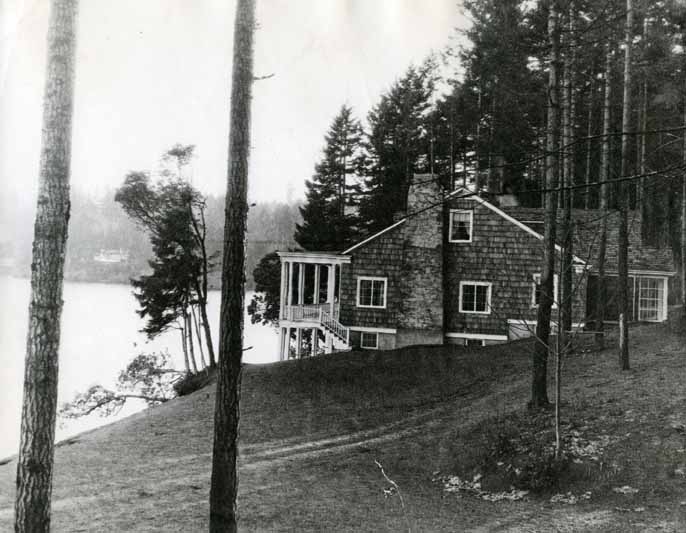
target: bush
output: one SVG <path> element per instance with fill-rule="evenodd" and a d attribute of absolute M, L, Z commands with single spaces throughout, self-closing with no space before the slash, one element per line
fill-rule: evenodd
<path fill-rule="evenodd" d="M 505 489 L 512 486 L 518 489 L 540 492 L 556 487 L 570 465 L 570 458 L 563 453 L 559 458 L 555 458 L 554 437 L 551 417 L 545 413 L 532 416 L 528 413 L 522 416 L 510 416 L 506 418 L 497 418 L 481 427 L 483 431 L 480 444 L 481 456 L 477 462 L 485 477 L 485 482 L 501 489 Z"/>
<path fill-rule="evenodd" d="M 214 379 L 214 372 L 206 369 L 195 374 L 191 373 L 185 374 L 182 378 L 175 382 L 173 386 L 174 390 L 178 396 L 183 396 L 188 395 L 207 386 Z"/>

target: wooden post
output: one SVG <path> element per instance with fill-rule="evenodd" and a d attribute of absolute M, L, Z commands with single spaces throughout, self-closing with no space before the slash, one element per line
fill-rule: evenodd
<path fill-rule="evenodd" d="M 292 306 L 293 296 L 293 285 L 292 281 L 293 277 L 293 262 L 288 261 L 288 270 L 287 293 L 287 304 L 289 308 Z M 290 314 L 290 308 L 289 311 Z"/>
<path fill-rule="evenodd" d="M 285 337 L 284 329 L 286 328 L 280 327 L 279 330 L 279 360 L 282 361 L 284 360 L 284 335 Z"/>
<path fill-rule="evenodd" d="M 313 302 L 316 306 L 319 304 L 320 294 L 320 273 L 321 265 L 317 264 L 316 263 L 314 273 L 314 290 Z"/>
<path fill-rule="evenodd" d="M 286 261 L 282 260 L 281 263 L 281 276 L 280 299 L 280 311 L 279 315 L 280 319 L 285 318 L 286 298 L 288 269 Z"/>
<path fill-rule="evenodd" d="M 304 289 L 305 269 L 306 263 L 298 263 L 298 305 L 304 305 Z"/>
<path fill-rule="evenodd" d="M 330 313 L 333 318 L 334 314 L 334 303 L 335 275 L 335 264 L 329 264 L 328 267 L 328 273 L 327 296 L 327 303 L 330 303 Z"/>
<path fill-rule="evenodd" d="M 300 359 L 301 358 L 302 336 L 302 329 L 298 327 L 297 329 L 296 327 L 296 349 L 295 351 L 296 359 Z"/>
<path fill-rule="evenodd" d="M 312 328 L 311 335 L 312 335 L 311 340 L 311 356 L 314 356 L 313 357 L 317 355 L 318 343 L 318 329 L 316 328 Z"/>

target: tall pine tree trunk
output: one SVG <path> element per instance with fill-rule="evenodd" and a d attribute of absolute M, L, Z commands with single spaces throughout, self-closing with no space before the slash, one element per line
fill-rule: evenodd
<path fill-rule="evenodd" d="M 686 170 L 684 168 L 682 178 L 681 216 L 681 259 L 680 263 L 681 269 L 681 292 L 682 314 L 682 325 L 686 328 Z M 683 134 L 684 136 L 682 150 L 682 162 L 686 168 L 686 129 Z M 686 128 L 686 90 L 684 96 L 683 123 Z"/>
<path fill-rule="evenodd" d="M 243 342 L 244 296 L 245 274 L 245 241 L 247 210 L 248 167 L 249 161 L 255 15 L 255 0 L 238 0 L 235 15 L 228 168 L 224 236 L 220 322 L 220 335 L 210 499 L 210 533 L 237 532 L 236 502 L 238 486 L 238 472 L 237 468 L 241 366 Z"/>
<path fill-rule="evenodd" d="M 546 180 L 544 244 L 541 283 L 541 296 L 537 314 L 536 335 L 539 341 L 535 343 L 532 364 L 532 385 L 530 406 L 535 408 L 548 405 L 547 384 L 547 364 L 549 351 L 551 311 L 553 302 L 556 226 L 557 194 L 553 191 L 557 185 L 558 160 L 557 149 L 558 117 L 559 97 L 558 93 L 559 45 L 558 15 L 556 0 L 550 2 L 548 21 L 548 37 L 551 50 L 547 92 L 548 108 L 546 143 Z"/>
<path fill-rule="evenodd" d="M 592 152 L 592 141 L 591 137 L 593 132 L 593 97 L 595 88 L 592 86 L 589 92 L 588 110 L 587 119 L 587 133 L 586 152 L 585 175 L 585 188 L 584 207 L 587 211 L 591 207 L 590 200 L 590 188 L 591 174 Z"/>
<path fill-rule="evenodd" d="M 609 208 L 609 186 L 608 179 L 609 175 L 610 151 L 611 92 L 612 53 L 610 44 L 608 44 L 605 59 L 603 117 L 600 170 L 599 168 L 600 193 L 599 206 L 602 213 L 599 242 L 598 263 L 598 282 L 595 296 L 596 330 L 596 345 L 598 349 L 604 349 L 604 324 L 606 303 L 605 278 L 605 270 Z"/>
<path fill-rule="evenodd" d="M 629 361 L 628 332 L 629 325 L 628 272 L 628 205 L 627 184 L 621 180 L 618 184 L 618 203 L 620 218 L 619 222 L 618 263 L 618 274 L 619 328 L 620 332 L 619 345 L 620 368 L 627 371 L 630 367 Z M 631 67 L 632 37 L 633 10 L 632 0 L 626 0 L 625 51 L 623 89 L 622 120 L 621 167 L 620 174 L 622 178 L 628 174 L 628 154 L 630 137 L 628 133 L 630 125 Z"/>
<path fill-rule="evenodd" d="M 53 0 L 51 4 L 48 34 L 47 70 L 43 108 L 43 127 L 38 196 L 31 266 L 31 293 L 26 351 L 20 446 L 17 466 L 15 516 L 15 531 L 30 533 L 46 532 L 50 531 L 51 499 L 58 378 L 58 361 L 65 255 L 70 207 L 69 188 L 75 52 L 78 0 Z"/>

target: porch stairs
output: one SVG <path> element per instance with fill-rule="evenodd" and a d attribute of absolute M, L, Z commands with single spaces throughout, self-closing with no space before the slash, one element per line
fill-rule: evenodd
<path fill-rule="evenodd" d="M 344 344 L 346 348 L 350 348 L 349 336 L 350 330 L 322 308 L 319 309 L 319 321 L 323 329 L 327 331 L 340 343 Z"/>

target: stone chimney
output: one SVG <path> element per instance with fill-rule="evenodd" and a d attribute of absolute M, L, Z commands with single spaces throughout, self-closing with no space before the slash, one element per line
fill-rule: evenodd
<path fill-rule="evenodd" d="M 398 319 L 398 334 L 397 341 L 399 345 L 410 344 L 443 344 L 443 191 L 437 177 L 430 174 L 415 174 L 408 191 L 407 206 L 407 219 L 403 228 L 402 284 L 401 288 L 402 304 Z"/>

